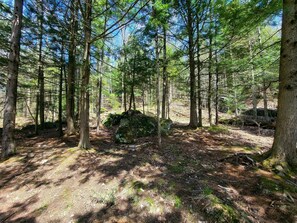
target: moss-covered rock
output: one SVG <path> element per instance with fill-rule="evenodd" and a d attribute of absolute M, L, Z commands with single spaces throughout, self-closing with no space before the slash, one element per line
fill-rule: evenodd
<path fill-rule="evenodd" d="M 110 113 L 107 118 L 103 123 L 104 126 L 108 128 L 112 127 L 113 126 L 119 125 L 122 118 L 122 115 L 120 114 L 114 114 Z"/>
<path fill-rule="evenodd" d="M 168 135 L 171 129 L 173 123 L 172 120 L 168 119 L 161 119 L 160 123 L 161 125 L 161 134 L 164 135 Z"/>
<path fill-rule="evenodd" d="M 119 143 L 123 143 L 127 144 L 135 142 L 136 137 L 137 138 L 155 135 L 157 134 L 157 122 L 156 118 L 142 114 L 140 111 L 134 110 L 130 110 L 119 114 L 110 114 L 104 123 L 105 127 L 118 126 L 115 135 L 115 141 Z M 161 133 L 165 135 L 169 134 L 171 128 L 172 122 L 171 120 L 161 119 Z"/>

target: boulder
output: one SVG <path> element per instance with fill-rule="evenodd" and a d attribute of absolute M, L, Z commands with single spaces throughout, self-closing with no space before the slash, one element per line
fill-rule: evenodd
<path fill-rule="evenodd" d="M 113 114 L 111 112 L 103 123 L 104 126 L 108 128 L 109 128 L 113 126 L 119 125 L 122 118 L 123 117 L 119 114 Z"/>
<path fill-rule="evenodd" d="M 157 133 L 157 122 L 156 118 L 142 114 L 140 111 L 134 110 L 130 110 L 119 114 L 110 114 L 104 124 L 106 127 L 117 126 L 117 129 L 115 133 L 115 141 L 118 143 L 123 143 L 127 144 L 134 143 L 137 138 L 156 135 Z M 161 119 L 161 133 L 164 135 L 168 135 L 171 128 L 172 122 L 170 119 Z"/>

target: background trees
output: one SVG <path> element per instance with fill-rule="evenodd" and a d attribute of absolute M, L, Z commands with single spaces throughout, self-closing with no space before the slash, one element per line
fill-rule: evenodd
<path fill-rule="evenodd" d="M 34 121 L 36 133 L 46 127 L 46 123 L 56 121 L 62 126 L 63 120 L 67 122 L 67 134 L 74 134 L 79 129 L 81 140 L 79 145 L 83 148 L 89 148 L 89 123 L 100 131 L 101 113 L 131 109 L 138 109 L 146 113 L 156 113 L 156 100 L 160 95 L 161 115 L 163 119 L 179 112 L 174 105 L 180 103 L 186 108 L 182 113 L 189 113 L 189 124 L 193 127 L 211 124 L 218 124 L 221 112 L 238 115 L 243 110 L 253 107 L 256 118 L 256 107 L 263 107 L 266 112 L 269 107 L 275 107 L 280 43 L 280 1 L 231 1 L 220 0 L 198 1 L 173 1 L 159 0 L 153 1 L 133 0 L 122 1 L 102 0 L 90 1 L 84 0 L 66 1 L 30 0 L 25 3 L 23 36 L 21 46 L 20 80 L 18 87 L 19 93 L 17 107 L 19 117 L 25 117 L 28 122 Z M 1 78 L 7 80 L 7 43 L 8 22 L 12 17 L 9 3 L 1 3 L 1 57 Z M 158 97 L 156 83 L 159 75 L 161 87 Z M 158 37 L 157 46 L 154 37 Z M 4 99 L 2 90 L 2 104 Z"/>

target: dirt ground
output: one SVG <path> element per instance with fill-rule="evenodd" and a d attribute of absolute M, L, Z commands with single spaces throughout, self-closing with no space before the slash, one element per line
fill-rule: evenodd
<path fill-rule="evenodd" d="M 50 222 L 54 223 L 85 222 L 271 222 L 297 222 L 297 179 L 293 176 L 289 177 L 267 170 L 253 159 L 251 154 L 260 154 L 271 148 L 273 131 L 247 127 L 243 128 L 226 126 L 209 127 L 193 130 L 181 125 L 175 125 L 169 136 L 163 137 L 162 148 L 157 148 L 154 136 L 141 139 L 134 145 L 124 145 L 114 144 L 112 131 L 104 128 L 100 135 L 96 136 L 95 131 L 91 131 L 93 150 L 77 150 L 78 136 L 59 138 L 55 129 L 47 130 L 37 137 L 30 137 L 22 133 L 18 133 L 18 154 L 0 164 L 0 222 Z"/>

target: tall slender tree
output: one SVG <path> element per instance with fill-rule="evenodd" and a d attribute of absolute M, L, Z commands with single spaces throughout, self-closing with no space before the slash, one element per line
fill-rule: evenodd
<path fill-rule="evenodd" d="M 294 0 L 284 0 L 283 3 L 282 31 L 281 46 L 280 65 L 279 80 L 278 111 L 275 135 L 274 136 L 274 141 L 271 153 L 272 158 L 276 158 L 278 163 L 286 162 L 292 166 L 297 167 L 297 127 L 296 129 L 297 121 L 297 56 L 297 22 L 296 18 L 297 10 L 297 2 Z"/>
<path fill-rule="evenodd" d="M 80 148 L 87 149 L 91 147 L 89 136 L 89 90 L 90 68 L 90 59 L 91 37 L 91 32 L 92 10 L 92 0 L 85 0 L 84 9 L 81 9 L 83 17 L 84 40 L 83 66 L 82 70 L 81 91 L 80 115 L 80 139 L 78 147 Z"/>
<path fill-rule="evenodd" d="M 68 92 L 67 90 L 66 110 L 67 130 L 67 134 L 71 135 L 75 133 L 75 124 L 74 120 L 75 120 L 74 114 L 75 96 L 75 83 L 76 61 L 76 50 L 77 42 L 76 37 L 77 39 L 78 23 L 78 0 L 73 0 L 75 1 L 71 1 L 70 10 L 70 14 L 71 19 L 70 26 L 70 32 L 69 37 L 70 35 L 69 50 L 68 55 L 69 59 L 68 72 L 67 80 L 67 84 Z"/>
<path fill-rule="evenodd" d="M 190 0 L 186 0 L 185 5 L 186 3 L 187 19 L 187 25 L 188 45 L 189 66 L 190 70 L 190 121 L 189 126 L 195 128 L 198 126 L 197 108 L 196 97 L 196 85 L 195 64 L 195 56 L 194 43 L 194 39 L 193 14 L 193 8 L 192 1 Z"/>
<path fill-rule="evenodd" d="M 16 113 L 17 94 L 18 78 L 19 67 L 20 45 L 21 34 L 23 11 L 23 0 L 14 0 L 14 9 L 12 25 L 12 32 L 10 42 L 10 49 L 8 65 L 8 72 L 6 88 L 6 92 L 4 108 L 3 127 L 2 144 L 2 148 L 1 157 L 5 158 L 12 154 L 16 152 L 16 146 L 14 138 L 14 134 Z"/>
<path fill-rule="evenodd" d="M 38 9 L 38 13 L 39 33 L 39 40 L 38 59 L 38 80 L 39 92 L 37 100 L 39 100 L 38 105 L 39 103 L 39 109 L 40 125 L 41 129 L 44 129 L 45 115 L 44 116 L 45 104 L 45 90 L 44 73 L 43 54 L 43 50 L 44 24 L 44 5 L 43 0 L 38 0 L 37 5 Z"/>

